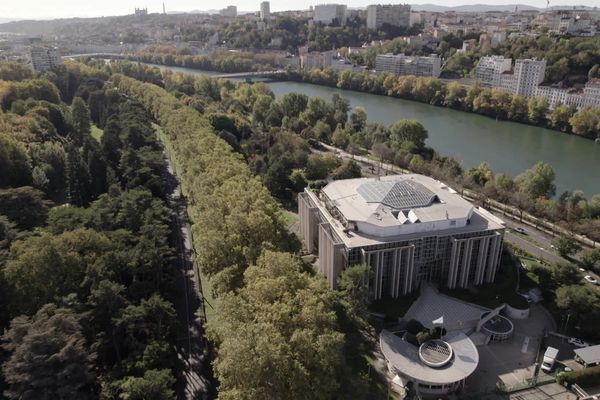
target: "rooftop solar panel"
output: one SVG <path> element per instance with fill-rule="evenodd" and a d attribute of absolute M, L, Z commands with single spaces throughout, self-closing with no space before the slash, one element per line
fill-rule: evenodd
<path fill-rule="evenodd" d="M 428 206 L 435 200 L 436 195 L 421 184 L 407 179 L 400 181 L 377 181 L 364 183 L 357 188 L 357 192 L 364 198 L 367 203 L 381 203 L 394 209 L 398 209 L 402 210 Z"/>

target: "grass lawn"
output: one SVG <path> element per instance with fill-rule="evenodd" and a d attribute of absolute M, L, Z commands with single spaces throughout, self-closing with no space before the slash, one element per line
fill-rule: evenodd
<path fill-rule="evenodd" d="M 99 128 L 95 125 L 92 125 L 91 128 L 91 135 L 96 141 L 100 142 L 103 135 L 103 130 Z"/>
<path fill-rule="evenodd" d="M 288 228 L 296 222 L 297 222 L 299 218 L 297 214 L 286 210 L 281 211 L 281 215 L 286 227 Z"/>

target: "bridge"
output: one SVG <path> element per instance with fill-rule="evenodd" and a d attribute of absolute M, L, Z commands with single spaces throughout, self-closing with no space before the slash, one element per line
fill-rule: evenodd
<path fill-rule="evenodd" d="M 127 54 L 119 53 L 87 53 L 83 54 L 74 54 L 70 55 L 62 56 L 62 58 L 67 59 L 74 59 L 86 57 L 91 58 L 115 59 L 125 59 L 127 58 Z"/>
<path fill-rule="evenodd" d="M 222 78 L 226 79 L 239 78 L 237 79 L 243 78 L 264 77 L 268 77 L 280 74 L 285 73 L 285 70 L 281 69 L 275 70 L 260 71 L 252 72 L 248 72 L 232 73 L 213 75 L 209 76 L 212 78 Z"/>

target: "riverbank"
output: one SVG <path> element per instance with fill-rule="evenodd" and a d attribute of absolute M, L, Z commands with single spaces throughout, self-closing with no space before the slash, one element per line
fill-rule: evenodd
<path fill-rule="evenodd" d="M 335 71 L 329 68 L 323 70 L 315 68 L 307 70 L 288 69 L 286 73 L 277 76 L 274 80 L 306 83 L 408 100 L 485 116 L 498 120 L 516 122 L 600 141 L 600 129 L 597 125 L 600 121 L 600 108 L 577 110 L 573 107 L 561 106 L 550 111 L 546 98 L 535 98 L 529 99 L 496 89 L 487 88 L 477 85 L 465 86 L 457 81 L 449 82 L 430 77 L 398 76 L 386 73 L 374 74 L 369 72 Z M 182 68 L 188 70 L 197 70 L 209 75 L 218 73 L 241 72 L 252 72 L 268 69 L 269 65 L 251 64 L 245 59 L 238 65 L 229 58 L 222 64 L 208 60 L 199 66 L 185 62 L 186 58 L 179 58 L 181 65 L 177 65 L 178 59 L 170 57 L 166 60 L 160 57 L 151 57 L 147 56 L 130 56 L 129 60 L 162 65 L 171 68 Z"/>

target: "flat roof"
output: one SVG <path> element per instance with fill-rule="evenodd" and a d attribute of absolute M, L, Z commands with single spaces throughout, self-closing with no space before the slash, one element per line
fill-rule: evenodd
<path fill-rule="evenodd" d="M 481 207 L 474 206 L 445 184 L 432 178 L 417 174 L 384 176 L 379 180 L 375 178 L 362 178 L 334 181 L 323 187 L 320 199 L 314 191 L 307 190 L 311 198 L 348 248 L 360 247 L 416 239 L 426 236 L 446 236 L 465 233 L 500 230 L 504 229 L 504 222 Z M 356 231 L 345 225 L 345 221 L 371 226 L 393 234 L 375 235 L 360 229 Z M 327 198 L 331 205 L 346 221 L 333 216 L 322 200 L 323 196 Z M 457 221 L 454 226 L 449 225 L 449 221 Z M 417 231 L 417 225 L 421 225 L 424 229 Z"/>
<path fill-rule="evenodd" d="M 422 362 L 419 356 L 419 347 L 405 341 L 400 337 L 389 331 L 383 330 L 380 336 L 381 351 L 390 364 L 401 373 L 420 382 L 437 385 L 450 384 L 463 380 L 472 374 L 477 367 L 479 360 L 478 350 L 472 341 L 463 332 L 453 332 L 446 335 L 442 340 L 452 347 L 453 356 L 449 362 L 440 367 L 431 367 Z"/>
<path fill-rule="evenodd" d="M 350 221 L 363 221 L 382 226 L 392 226 L 401 224 L 393 212 L 402 211 L 413 211 L 420 222 L 430 222 L 450 219 L 467 218 L 473 209 L 473 205 L 464 199 L 448 186 L 427 176 L 414 174 L 384 176 L 379 179 L 373 178 L 362 178 L 332 181 L 321 190 L 346 219 Z"/>
<path fill-rule="evenodd" d="M 591 364 L 600 363 L 600 345 L 596 345 L 594 346 L 590 346 L 574 350 L 575 354 L 580 358 L 587 364 Z"/>

